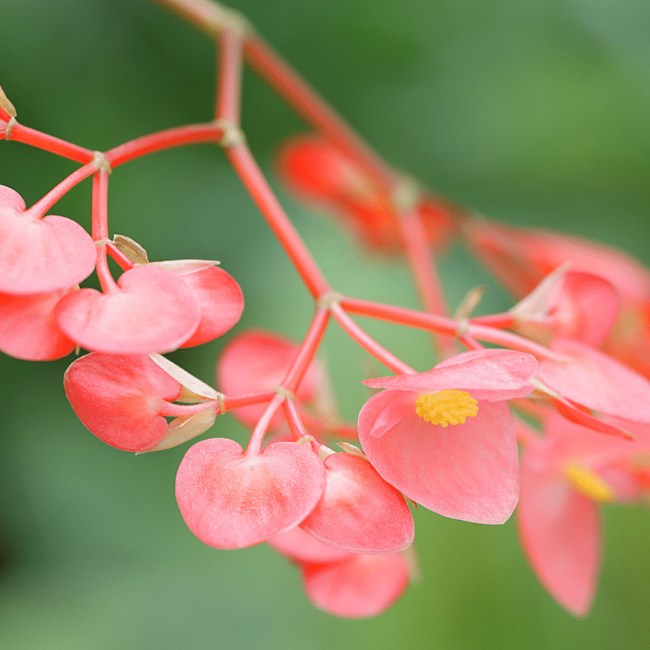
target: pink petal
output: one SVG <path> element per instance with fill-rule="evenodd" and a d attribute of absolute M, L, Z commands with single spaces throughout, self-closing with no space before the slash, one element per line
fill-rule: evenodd
<path fill-rule="evenodd" d="M 297 344 L 286 338 L 269 331 L 257 330 L 249 330 L 232 339 L 225 348 L 217 364 L 217 385 L 226 395 L 236 395 L 267 391 L 280 385 L 299 348 Z M 314 399 L 322 379 L 321 368 L 316 360 L 310 364 L 295 397 L 300 401 L 308 402 Z M 254 425 L 259 419 L 266 408 L 266 403 L 239 408 L 231 412 L 233 416 L 248 425 Z M 276 427 L 284 421 L 279 412 L 272 421 L 272 426 Z"/>
<path fill-rule="evenodd" d="M 408 585 L 409 573 L 407 563 L 399 553 L 385 555 L 354 555 L 342 561 L 323 565 L 307 565 L 303 567 L 304 586 L 308 597 L 315 606 L 328 613 L 345 618 L 366 618 L 379 615 L 391 606 L 402 594 Z"/>
<path fill-rule="evenodd" d="M 578 339 L 590 345 L 597 347 L 602 343 L 614 324 L 619 312 L 621 301 L 618 293 L 614 286 L 607 280 L 591 273 L 575 272 L 568 272 L 564 279 L 564 286 L 555 304 L 554 315 L 558 322 L 556 329 L 556 336 Z"/>
<path fill-rule="evenodd" d="M 540 360 L 538 375 L 541 380 L 555 391 L 575 402 L 597 411 L 631 421 L 650 423 L 650 381 L 611 357 L 583 343 L 570 339 L 555 339 L 551 346 L 553 350 L 567 357 L 567 361 Z"/>
<path fill-rule="evenodd" d="M 334 453 L 325 458 L 326 482 L 324 494 L 314 509 L 301 525 L 302 529 L 320 541 L 335 547 L 359 553 L 393 553 L 404 549 L 412 544 L 414 536 L 414 524 L 409 508 L 400 492 L 383 480 L 367 460 L 345 453 Z"/>
<path fill-rule="evenodd" d="M 96 436 L 108 444 L 122 450 L 140 452 L 154 449 L 164 438 L 167 431 L 167 421 L 158 413 L 166 401 L 174 401 L 180 393 L 181 385 L 160 368 L 148 356 L 116 356 L 93 352 L 74 361 L 67 370 L 64 377 L 65 391 L 74 411 L 85 426 Z"/>
<path fill-rule="evenodd" d="M 530 354 L 498 349 L 486 349 L 463 353 L 450 358 L 435 366 L 432 370 L 422 373 L 373 379 L 362 382 L 373 388 L 387 388 L 408 391 L 414 391 L 423 394 L 450 389 L 459 389 L 468 391 L 477 400 L 502 400 L 525 396 L 534 390 L 529 381 L 537 369 L 537 360 Z"/>
<path fill-rule="evenodd" d="M 52 360 L 64 357 L 71 353 L 75 347 L 75 343 L 62 332 L 55 321 L 54 314 L 57 303 L 69 290 L 62 290 L 51 294 L 23 296 L 0 294 L 0 349 L 7 354 L 22 359 L 35 361 Z"/>
<path fill-rule="evenodd" d="M 517 516 L 518 527 L 523 549 L 533 570 L 542 584 L 561 606 L 577 616 L 584 616 L 590 608 L 595 592 L 600 561 L 600 520 L 596 504 L 575 490 L 563 480 L 546 473 L 538 461 L 534 450 L 526 450 L 522 458 L 522 476 L 521 493 Z"/>
<path fill-rule="evenodd" d="M 240 445 L 230 439 L 209 439 L 198 443 L 191 447 L 181 462 L 176 479 L 176 497 L 182 515 L 190 530 L 204 543 L 217 548 L 241 548 L 264 542 L 272 536 L 299 524 L 314 507 L 322 495 L 325 481 L 323 464 L 308 446 L 295 443 L 280 442 L 267 446 L 261 454 L 245 455 Z"/>
<path fill-rule="evenodd" d="M 199 326 L 194 333 L 181 347 L 188 347 L 200 345 L 221 336 L 232 328 L 240 319 L 244 306 L 243 294 L 237 282 L 226 272 L 216 266 L 206 263 L 205 268 L 181 267 L 171 267 L 172 272 L 176 273 L 190 288 L 200 307 L 201 315 Z"/>
<path fill-rule="evenodd" d="M 288 557 L 294 561 L 304 563 L 327 563 L 337 561 L 350 556 L 352 552 L 332 547 L 314 538 L 298 526 L 273 536 L 268 541 L 269 546 L 279 553 Z"/>
<path fill-rule="evenodd" d="M 69 294 L 59 302 L 56 311 L 57 322 L 66 335 L 84 348 L 110 354 L 146 354 L 155 352 L 162 353 L 176 349 L 193 334 L 200 320 L 200 309 L 191 292 L 183 281 L 170 271 L 150 266 L 135 267 L 122 274 L 118 281 L 120 290 L 105 295 L 93 289 L 84 289 Z"/>
<path fill-rule="evenodd" d="M 508 519 L 517 502 L 519 473 L 517 444 L 514 427 L 507 403 L 480 401 L 477 417 L 468 418 L 465 423 L 445 428 L 426 422 L 414 412 L 417 393 L 413 393 L 413 407 L 412 412 L 378 438 L 371 435 L 377 414 L 386 407 L 387 394 L 401 398 L 401 391 L 388 390 L 371 398 L 361 409 L 358 426 L 360 441 L 367 456 L 382 477 L 409 498 L 431 510 L 448 517 L 480 523 L 499 524 Z"/>
<path fill-rule="evenodd" d="M 39 219 L 25 213 L 25 205 L 20 195 L 7 187 L 0 185 L 0 293 L 17 295 L 47 294 L 74 286 L 90 275 L 94 269 L 96 261 L 96 248 L 90 235 L 76 222 L 61 216 L 49 216 Z"/>

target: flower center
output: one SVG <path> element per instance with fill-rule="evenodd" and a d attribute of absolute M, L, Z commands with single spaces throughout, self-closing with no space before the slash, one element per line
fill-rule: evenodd
<path fill-rule="evenodd" d="M 478 411 L 477 401 L 466 391 L 456 390 L 444 390 L 435 393 L 420 395 L 416 401 L 416 413 L 427 422 L 445 427 L 449 424 L 455 425 L 464 423 L 467 417 L 475 417 Z"/>
<path fill-rule="evenodd" d="M 616 494 L 613 488 L 601 478 L 593 472 L 577 464 L 573 463 L 565 467 L 564 474 L 567 480 L 579 491 L 596 502 L 610 502 L 615 500 Z"/>

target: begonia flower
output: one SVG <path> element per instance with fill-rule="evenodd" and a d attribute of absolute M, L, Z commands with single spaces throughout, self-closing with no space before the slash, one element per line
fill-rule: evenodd
<path fill-rule="evenodd" d="M 345 618 L 365 618 L 379 615 L 391 606 L 402 595 L 410 580 L 410 564 L 402 553 L 375 555 L 359 554 L 334 548 L 317 540 L 300 528 L 295 527 L 269 539 L 268 543 L 275 550 L 298 564 L 303 576 L 303 583 L 307 596 L 316 607 L 330 614 Z"/>
<path fill-rule="evenodd" d="M 472 251 L 518 299 L 525 296 L 549 273 L 566 262 L 570 262 L 572 271 L 595 274 L 607 280 L 617 291 L 621 302 L 618 316 L 601 348 L 605 351 L 650 378 L 650 270 L 632 256 L 612 247 L 582 238 L 540 229 L 529 229 L 503 225 L 483 218 L 465 222 L 463 230 L 466 240 Z M 600 320 L 600 312 L 593 312 L 593 320 Z"/>
<path fill-rule="evenodd" d="M 614 286 L 604 278 L 590 273 L 572 271 L 565 267 L 560 267 L 540 282 L 535 289 L 508 312 L 515 318 L 515 331 L 548 345 L 554 337 L 572 338 L 596 347 L 601 345 L 613 327 L 620 309 L 620 297 Z"/>
<path fill-rule="evenodd" d="M 344 618 L 367 618 L 376 616 L 384 612 L 402 595 L 409 583 L 409 566 L 403 555 L 398 553 L 379 555 L 371 555 L 355 554 L 341 561 L 324 564 L 309 564 L 301 565 L 304 588 L 309 599 L 318 608 L 330 614 Z"/>
<path fill-rule="evenodd" d="M 336 216 L 338 221 L 369 249 L 380 252 L 398 252 L 402 246 L 402 238 L 398 224 L 391 188 L 382 182 L 348 154 L 322 138 L 314 135 L 295 136 L 287 141 L 278 154 L 277 162 L 281 177 L 292 191 L 308 203 L 322 208 Z M 425 196 L 418 207 L 429 243 L 439 249 L 448 241 L 453 228 L 450 213 L 454 208 L 433 196 Z"/>
<path fill-rule="evenodd" d="M 88 277 L 95 268 L 97 252 L 92 238 L 79 224 L 65 217 L 49 215 L 43 217 L 30 213 L 20 195 L 8 187 L 0 186 L 0 293 L 15 295 L 47 294 L 70 288 Z"/>
<path fill-rule="evenodd" d="M 74 361 L 68 368 L 64 377 L 65 392 L 73 409 L 81 421 L 93 434 L 111 446 L 127 451 L 141 452 L 153 449 L 164 439 L 168 428 L 168 423 L 160 412 L 166 404 L 175 401 L 181 393 L 182 385 L 162 369 L 147 356 L 118 356 L 92 352 Z"/>
<path fill-rule="evenodd" d="M 545 436 L 525 446 L 521 460 L 522 472 L 520 500 L 517 509 L 517 523 L 522 547 L 533 571 L 546 589 L 560 605 L 576 616 L 586 616 L 595 595 L 601 558 L 601 528 L 599 505 L 606 502 L 633 500 L 642 494 L 632 461 L 644 450 L 647 457 L 649 438 L 635 443 L 617 438 L 597 435 L 591 430 L 568 421 L 556 413 L 550 413 L 544 421 Z"/>
<path fill-rule="evenodd" d="M 113 291 L 104 293 L 88 288 L 70 293 L 59 301 L 55 313 L 58 325 L 67 336 L 85 349 L 112 354 L 134 354 L 162 353 L 174 350 L 192 337 L 199 324 L 201 315 L 199 306 L 187 284 L 171 271 L 148 265 L 127 270 L 119 278 Z"/>
<path fill-rule="evenodd" d="M 508 519 L 517 502 L 519 477 L 517 441 L 507 400 L 528 395 L 534 389 L 530 382 L 537 369 L 537 360 L 531 355 L 507 350 L 485 349 L 464 353 L 447 359 L 428 372 L 375 379 L 363 382 L 369 387 L 386 389 L 371 397 L 361 409 L 358 422 L 359 438 L 367 456 L 382 477 L 412 500 L 444 516 L 481 523 L 499 524 Z"/>
<path fill-rule="evenodd" d="M 72 290 L 68 289 L 52 293 L 21 296 L 0 294 L 0 351 L 20 359 L 39 361 L 58 359 L 69 355 L 77 345 L 61 331 L 54 317 L 55 308 L 61 298 Z"/>
<path fill-rule="evenodd" d="M 325 486 L 325 472 L 322 462 L 309 445 L 291 442 L 279 442 L 269 445 L 260 453 L 245 453 L 239 444 L 229 439 L 216 438 L 202 441 L 192 446 L 185 455 L 179 467 L 176 479 L 176 496 L 178 505 L 185 522 L 196 537 L 206 544 L 221 549 L 241 548 L 261 543 L 273 536 L 297 525 L 311 512 L 321 497 Z"/>
<path fill-rule="evenodd" d="M 359 553 L 390 553 L 400 551 L 411 545 L 414 535 L 414 524 L 408 505 L 400 492 L 381 478 L 369 461 L 358 456 L 345 453 L 332 453 L 325 458 L 326 482 L 324 493 L 315 508 L 301 524 L 301 528 L 317 539 L 331 546 Z"/>

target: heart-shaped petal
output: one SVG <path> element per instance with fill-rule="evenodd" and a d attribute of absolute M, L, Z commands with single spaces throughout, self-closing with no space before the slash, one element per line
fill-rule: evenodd
<path fill-rule="evenodd" d="M 445 516 L 478 523 L 497 524 L 506 522 L 517 503 L 519 479 L 518 452 L 515 432 L 507 403 L 480 401 L 477 415 L 458 425 L 445 428 L 427 422 L 415 413 L 416 393 L 412 393 L 412 409 L 379 437 L 372 435 L 374 422 L 395 398 L 402 414 L 404 391 L 385 390 L 369 399 L 361 410 L 359 417 L 359 439 L 368 458 L 382 477 L 409 498 L 431 510 Z"/>
<path fill-rule="evenodd" d="M 259 454 L 245 454 L 239 444 L 229 439 L 209 439 L 196 444 L 189 449 L 179 467 L 176 480 L 176 496 L 180 511 L 190 530 L 203 542 L 213 547 L 227 549 L 241 548 L 264 542 L 271 537 L 300 523 L 314 507 L 322 495 L 325 482 L 325 472 L 322 462 L 307 445 L 289 442 L 280 442 L 269 445 Z"/>
<path fill-rule="evenodd" d="M 118 281 L 119 290 L 106 294 L 90 289 L 83 289 L 70 294 L 60 301 L 56 310 L 56 319 L 62 330 L 75 342 L 87 349 L 112 354 L 142 354 L 167 352 L 176 349 L 193 334 L 200 320 L 200 309 L 188 286 L 171 271 L 150 266 L 134 268 L 122 274 Z"/>
<path fill-rule="evenodd" d="M 92 352 L 74 361 L 67 370 L 64 377 L 65 391 L 73 409 L 84 425 L 95 435 L 108 444 L 122 450 L 140 452 L 153 449 L 165 438 L 168 428 L 167 421 L 159 412 L 164 403 L 174 401 L 180 393 L 181 385 L 164 371 L 147 356 L 118 356 Z"/>
<path fill-rule="evenodd" d="M 0 349 L 7 354 L 21 359 L 37 361 L 52 360 L 66 356 L 74 350 L 75 343 L 66 336 L 57 325 L 54 316 L 56 305 L 63 296 L 67 294 L 69 290 L 63 290 L 49 294 L 20 296 L 0 294 Z"/>
<path fill-rule="evenodd" d="M 5 186 L 0 186 L 0 292 L 15 295 L 27 295 L 51 293 L 74 286 L 90 275 L 94 269 L 96 261 L 96 247 L 90 235 L 76 222 L 61 216 L 47 216 L 41 219 L 25 212 L 25 203 L 18 193 Z"/>
<path fill-rule="evenodd" d="M 401 493 L 384 480 L 367 460 L 347 453 L 336 453 L 327 456 L 324 462 L 326 473 L 326 485 L 324 493 L 316 507 L 302 523 L 301 528 L 320 541 L 335 547 L 359 553 L 392 553 L 405 549 L 412 543 L 414 535 L 413 520 L 408 506 Z"/>

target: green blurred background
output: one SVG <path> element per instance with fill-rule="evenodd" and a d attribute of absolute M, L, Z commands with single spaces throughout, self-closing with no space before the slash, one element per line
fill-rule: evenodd
<path fill-rule="evenodd" d="M 215 551 L 199 543 L 184 526 L 173 497 L 174 473 L 186 447 L 139 457 L 106 447 L 83 428 L 65 400 L 61 377 L 70 359 L 44 365 L 0 358 L 3 445 L 0 455 L 0 647 L 15 650 L 153 648 L 411 649 L 650 648 L 650 521 L 645 507 L 607 507 L 604 513 L 605 548 L 600 590 L 589 618 L 577 621 L 557 607 L 536 582 L 521 555 L 513 525 L 485 527 L 447 520 L 422 510 L 416 513 L 417 539 L 423 577 L 386 615 L 367 621 L 340 621 L 314 610 L 303 595 L 297 571 L 265 546 L 234 552 Z M 623 247 L 649 263 L 650 149 L 650 4 L 645 0 L 399 0 L 331 0 L 327 2 L 239 0 L 233 4 L 390 161 L 442 193 L 495 218 L 514 223 L 542 225 L 587 235 Z M 0 11 L 0 84 L 16 106 L 22 123 L 93 149 L 104 149 L 157 129 L 211 119 L 215 54 L 208 39 L 152 3 L 138 0 L 2 0 Z M 109 213 L 111 233 L 130 235 L 148 249 L 151 259 L 216 258 L 241 283 L 248 305 L 238 329 L 263 325 L 297 338 L 306 331 L 312 309 L 310 298 L 218 150 L 204 146 L 156 154 L 118 169 L 111 177 Z M 327 221 L 300 208 L 283 193 L 286 207 L 335 288 L 355 295 L 416 307 L 417 301 L 402 263 L 363 256 Z M 304 127 L 252 74 L 245 77 L 243 124 L 253 151 L 270 175 L 273 149 L 284 137 Z M 76 166 L 21 144 L 0 142 L 0 179 L 32 204 Z M 344 416 L 352 419 L 367 396 L 359 382 L 369 370 L 369 359 L 332 326 L 322 347 Z M 419 370 L 433 364 L 425 335 L 368 322 L 368 330 Z M 471 287 L 489 280 L 460 250 L 451 250 L 440 269 L 453 307 Z M 214 361 L 225 340 L 173 355 L 176 361 L 212 384 Z M 89 225 L 90 185 L 88 180 L 61 200 L 55 211 Z M 245 431 L 225 416 L 210 434 L 244 439 Z M 507 308 L 506 295 L 492 287 L 483 310 Z"/>

